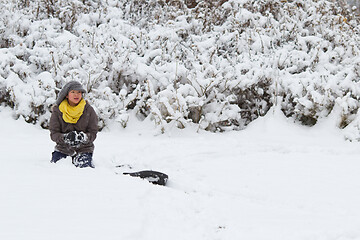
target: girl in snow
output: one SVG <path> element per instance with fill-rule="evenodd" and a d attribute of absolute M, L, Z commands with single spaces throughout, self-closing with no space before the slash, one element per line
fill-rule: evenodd
<path fill-rule="evenodd" d="M 62 89 L 59 94 L 56 104 L 53 108 L 49 126 L 51 139 L 56 143 L 55 149 L 52 155 L 51 162 L 55 163 L 61 159 L 71 155 L 72 159 L 72 163 L 77 167 L 93 167 L 92 158 L 94 147 L 93 141 L 95 140 L 98 130 L 98 118 L 94 110 L 87 101 L 84 100 L 83 95 L 86 91 L 78 81 L 69 81 Z"/>

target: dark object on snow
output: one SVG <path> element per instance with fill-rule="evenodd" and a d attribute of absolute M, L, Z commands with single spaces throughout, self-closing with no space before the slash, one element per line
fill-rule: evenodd
<path fill-rule="evenodd" d="M 168 178 L 168 175 L 165 174 L 160 172 L 149 170 L 145 170 L 143 171 L 128 173 L 122 173 L 125 175 L 129 175 L 135 177 L 139 177 L 145 179 L 154 184 L 165 186 L 167 182 Z"/>

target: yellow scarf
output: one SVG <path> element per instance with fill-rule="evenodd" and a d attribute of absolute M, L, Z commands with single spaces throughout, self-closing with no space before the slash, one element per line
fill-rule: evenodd
<path fill-rule="evenodd" d="M 73 123 L 73 124 L 77 123 L 77 122 L 83 113 L 86 103 L 87 102 L 83 99 L 75 106 L 71 106 L 68 102 L 66 98 L 65 100 L 63 100 L 59 106 L 59 110 L 64 114 L 62 116 L 64 121 L 67 123 Z"/>

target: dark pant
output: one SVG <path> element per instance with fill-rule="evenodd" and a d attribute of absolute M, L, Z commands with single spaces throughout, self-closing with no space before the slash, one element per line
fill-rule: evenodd
<path fill-rule="evenodd" d="M 72 156 L 72 163 L 77 167 L 82 168 L 89 167 L 94 168 L 93 164 L 92 163 L 92 153 L 77 153 L 76 155 Z M 52 154 L 52 157 L 51 162 L 55 163 L 61 159 L 65 158 L 69 155 L 67 155 L 58 151 L 54 151 Z"/>

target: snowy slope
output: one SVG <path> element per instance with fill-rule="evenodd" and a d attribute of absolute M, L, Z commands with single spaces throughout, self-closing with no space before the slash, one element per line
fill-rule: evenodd
<path fill-rule="evenodd" d="M 228 239 L 265 240 L 335 240 L 360 239 L 360 178 L 360 143 L 346 143 L 333 125 L 331 118 L 313 128 L 303 127 L 291 123 L 276 110 L 271 110 L 266 116 L 255 121 L 244 131 L 217 134 L 203 132 L 196 134 L 191 130 L 181 130 L 175 129 L 166 135 L 155 136 L 147 122 L 139 123 L 133 122 L 126 130 L 112 126 L 99 134 L 95 144 L 95 169 L 75 169 L 68 159 L 53 165 L 49 161 L 53 145 L 46 130 L 25 123 L 21 120 L 14 121 L 9 110 L 0 108 L 1 125 L 0 192 L 0 239 L 13 240 L 58 240 L 126 239 L 130 240 L 151 239 L 196 240 Z M 168 173 L 170 177 L 167 187 L 152 185 L 143 180 L 121 175 L 122 171 L 128 171 L 130 167 L 134 170 L 153 169 Z M 124 167 L 115 168 L 118 164 Z"/>

